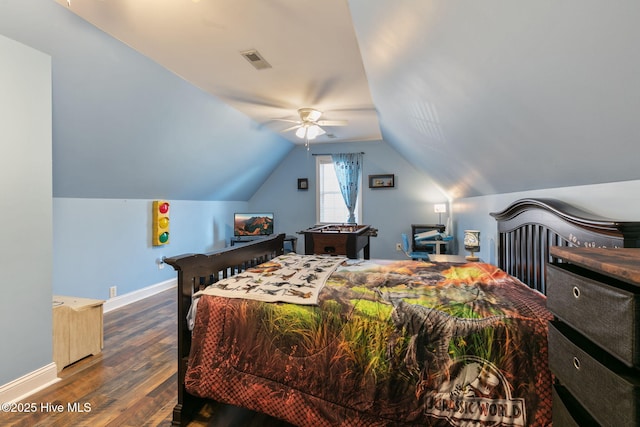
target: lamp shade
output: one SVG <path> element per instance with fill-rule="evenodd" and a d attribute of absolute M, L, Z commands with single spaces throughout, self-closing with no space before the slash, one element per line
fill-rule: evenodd
<path fill-rule="evenodd" d="M 309 140 L 313 140 L 318 136 L 322 135 L 326 133 L 321 127 L 315 124 L 311 123 L 304 123 L 299 127 L 295 133 L 298 138 Z"/>
<path fill-rule="evenodd" d="M 466 250 L 473 252 L 478 251 L 480 247 L 480 231 L 476 230 L 464 230 L 464 238 L 463 242 Z"/>
<path fill-rule="evenodd" d="M 309 140 L 313 140 L 314 139 L 319 135 L 319 132 L 320 128 L 319 127 L 315 125 L 312 125 L 307 128 L 307 137 Z"/>
<path fill-rule="evenodd" d="M 442 203 L 443 204 L 434 204 L 434 212 L 437 213 L 447 213 L 446 204 Z"/>

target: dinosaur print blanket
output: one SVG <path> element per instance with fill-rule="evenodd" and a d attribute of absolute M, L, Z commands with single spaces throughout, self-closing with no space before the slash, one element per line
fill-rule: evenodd
<path fill-rule="evenodd" d="M 196 297 L 204 294 L 234 298 L 252 299 L 270 302 L 283 302 L 308 305 L 315 305 L 318 301 L 318 295 L 331 273 L 347 258 L 318 255 L 309 256 L 287 253 L 236 275 L 221 280 L 208 287 L 203 291 L 196 293 Z"/>
<path fill-rule="evenodd" d="M 199 300 L 185 385 L 188 393 L 266 413 L 300 426 L 544 426 L 551 424 L 551 376 L 547 364 L 547 322 L 552 317 L 546 309 L 546 298 L 494 266 L 482 263 L 463 264 L 381 260 L 346 260 L 331 275 L 319 295 L 317 305 L 278 303 L 205 295 Z"/>

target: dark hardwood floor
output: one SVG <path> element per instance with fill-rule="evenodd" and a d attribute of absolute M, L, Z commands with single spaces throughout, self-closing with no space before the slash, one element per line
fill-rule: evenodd
<path fill-rule="evenodd" d="M 22 406 L 36 411 L 25 413 L 12 413 L 0 412 L 0 426 L 58 426 L 62 427 L 79 426 L 95 427 L 108 426 L 118 427 L 123 426 L 170 426 L 173 407 L 176 403 L 177 342 L 176 291 L 171 289 L 104 315 L 104 348 L 101 354 L 88 357 L 60 371 L 61 381 L 24 399 Z M 204 407 L 188 427 L 221 426 L 249 426 L 253 427 L 284 426 L 289 424 L 259 414 L 229 406 L 214 404 Z"/>

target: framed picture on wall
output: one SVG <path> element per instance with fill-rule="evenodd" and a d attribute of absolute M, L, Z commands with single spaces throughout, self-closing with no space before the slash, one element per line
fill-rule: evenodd
<path fill-rule="evenodd" d="M 308 190 L 308 178 L 299 178 L 298 181 L 298 190 Z"/>
<path fill-rule="evenodd" d="M 383 174 L 381 175 L 369 175 L 369 188 L 391 188 L 395 187 L 395 183 L 394 174 Z"/>

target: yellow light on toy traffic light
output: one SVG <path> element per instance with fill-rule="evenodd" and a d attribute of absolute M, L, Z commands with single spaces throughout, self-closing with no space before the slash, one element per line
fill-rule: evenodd
<path fill-rule="evenodd" d="M 169 202 L 161 200 L 153 201 L 152 233 L 152 243 L 155 247 L 169 243 L 169 227 L 170 223 L 169 216 L 170 206 Z"/>

